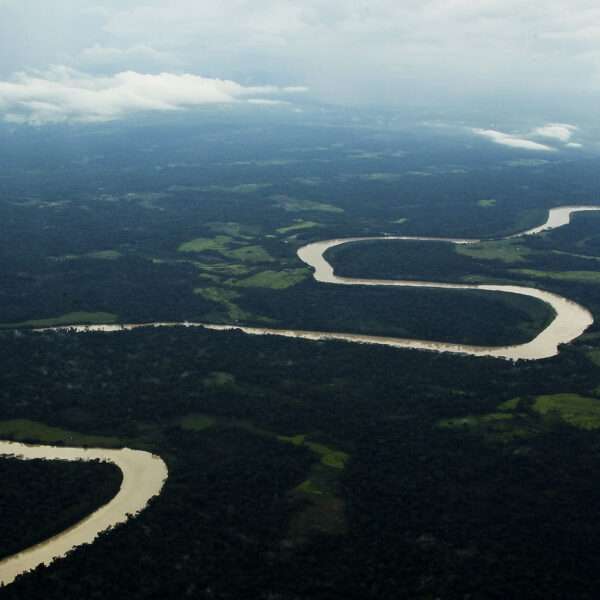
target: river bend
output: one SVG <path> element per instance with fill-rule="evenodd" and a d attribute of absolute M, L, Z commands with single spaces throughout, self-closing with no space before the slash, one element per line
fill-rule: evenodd
<path fill-rule="evenodd" d="M 116 449 L 61 447 L 38 445 L 30 445 L 0 440 L 0 457 L 15 456 L 24 460 L 39 459 L 77 461 L 101 460 L 111 462 L 118 466 L 122 472 L 123 478 L 119 491 L 110 501 L 73 526 L 50 538 L 21 552 L 8 557 L 0 561 L 0 584 L 8 585 L 19 575 L 33 569 L 42 564 L 47 565 L 57 558 L 63 557 L 76 546 L 93 542 L 99 533 L 126 521 L 130 516 L 139 513 L 153 496 L 158 495 L 167 477 L 167 468 L 162 459 L 147 452 L 128 448 Z"/>
<path fill-rule="evenodd" d="M 332 339 L 441 352 L 461 353 L 476 356 L 492 356 L 507 359 L 541 359 L 557 354 L 559 344 L 568 343 L 583 333 L 594 322 L 591 313 L 584 307 L 564 297 L 531 287 L 508 285 L 480 285 L 338 277 L 324 256 L 326 250 L 337 245 L 368 240 L 400 240 L 443 241 L 456 244 L 476 243 L 481 240 L 404 236 L 342 238 L 315 242 L 299 248 L 297 252 L 300 259 L 314 269 L 314 276 L 317 281 L 345 285 L 365 285 L 487 290 L 531 296 L 549 304 L 556 313 L 554 320 L 530 342 L 518 345 L 489 347 L 420 340 L 356 334 L 262 328 L 187 322 L 160 322 L 133 324 L 73 325 L 43 328 L 37 331 L 65 329 L 77 331 L 114 331 L 152 326 L 175 326 L 202 327 L 216 330 L 239 329 L 249 334 L 272 335 L 318 340 Z M 99 533 L 127 520 L 130 515 L 135 515 L 145 507 L 149 499 L 159 493 L 167 476 L 167 468 L 162 459 L 146 452 L 127 449 L 115 450 L 36 446 L 0 441 L 0 456 L 15 455 L 23 459 L 43 458 L 50 460 L 105 460 L 115 463 L 123 471 L 123 480 L 120 490 L 112 500 L 72 527 L 51 538 L 24 551 L 0 561 L 0 583 L 9 584 L 18 575 L 62 556 L 75 547 L 93 541 Z M 600 210 L 600 206 L 565 206 L 551 209 L 547 221 L 538 227 L 503 238 L 508 239 L 526 235 L 532 235 L 568 224 L 572 212 Z"/>

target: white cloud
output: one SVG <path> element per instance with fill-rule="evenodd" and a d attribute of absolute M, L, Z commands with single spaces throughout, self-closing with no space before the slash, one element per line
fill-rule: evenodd
<path fill-rule="evenodd" d="M 532 133 L 535 135 L 547 138 L 552 138 L 566 143 L 571 137 L 574 131 L 578 129 L 574 125 L 559 123 L 551 123 L 534 129 Z"/>
<path fill-rule="evenodd" d="M 305 86 L 287 86 L 283 88 L 283 92 L 288 93 L 303 93 L 307 92 L 309 88 Z"/>
<path fill-rule="evenodd" d="M 267 0 L 221 0 L 217 2 L 185 0 L 0 0 L 3 8 L 0 31 L 4 52 L 0 53 L 0 77 L 32 67 L 47 69 L 49 64 L 66 64 L 80 70 L 158 72 L 183 70 L 245 83 L 267 81 L 283 86 L 296 83 L 309 87 L 314 98 L 344 104 L 364 102 L 382 105 L 490 108 L 495 102 L 520 109 L 530 115 L 541 105 L 547 114 L 562 114 L 548 109 L 562 104 L 580 106 L 584 98 L 593 111 L 600 88 L 600 6 L 596 0 L 548 0 L 525 3 L 521 0 Z"/>
<path fill-rule="evenodd" d="M 493 130 L 473 129 L 474 132 L 480 135 L 487 137 L 494 142 L 500 144 L 512 147 L 530 150 L 536 150 L 549 151 L 556 150 L 553 147 L 523 138 L 519 138 L 508 134 Z"/>
<path fill-rule="evenodd" d="M 579 143 L 571 142 L 566 144 L 566 147 L 575 148 L 579 148 L 583 147 L 583 144 Z"/>
<path fill-rule="evenodd" d="M 289 104 L 288 102 L 280 101 L 282 100 L 277 100 L 261 98 L 252 98 L 247 100 L 247 103 L 251 104 L 260 105 L 278 105 Z"/>
<path fill-rule="evenodd" d="M 45 72 L 34 71 L 17 73 L 11 81 L 0 81 L 0 111 L 7 120 L 26 122 L 32 124 L 65 121 L 104 121 L 119 118 L 130 112 L 144 110 L 171 111 L 204 104 L 246 102 L 249 95 L 252 103 L 271 104 L 279 101 L 259 96 L 270 96 L 281 92 L 276 86 L 243 86 L 233 81 L 207 78 L 187 73 L 183 74 L 163 73 L 155 75 L 126 71 L 107 77 L 85 74 L 63 66 L 56 66 Z"/>

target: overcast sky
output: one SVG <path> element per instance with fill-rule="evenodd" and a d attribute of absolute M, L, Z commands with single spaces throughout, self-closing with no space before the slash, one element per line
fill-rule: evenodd
<path fill-rule="evenodd" d="M 298 98 L 342 104 L 364 103 L 378 106 L 427 105 L 443 107 L 445 103 L 480 102 L 497 97 L 516 105 L 560 101 L 590 105 L 600 93 L 600 2 L 594 0 L 431 0 L 174 0 L 137 2 L 126 0 L 0 0 L 0 110 L 8 120 L 28 119 L 33 122 L 64 119 L 97 120 L 117 118 L 138 107 L 153 110 L 181 110 L 187 106 L 209 102 L 285 103 L 291 107 Z"/>

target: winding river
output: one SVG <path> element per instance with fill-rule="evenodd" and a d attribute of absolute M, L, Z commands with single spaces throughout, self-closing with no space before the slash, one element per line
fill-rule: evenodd
<path fill-rule="evenodd" d="M 334 339 L 396 347 L 469 354 L 475 356 L 492 356 L 507 359 L 543 359 L 557 354 L 559 344 L 568 343 L 582 334 L 594 322 L 591 313 L 581 305 L 556 294 L 530 287 L 510 285 L 480 285 L 339 277 L 334 274 L 333 268 L 324 257 L 326 250 L 338 245 L 366 240 L 399 240 L 442 241 L 455 244 L 471 244 L 481 240 L 402 236 L 383 236 L 333 239 L 312 243 L 299 248 L 297 252 L 300 259 L 314 269 L 314 276 L 317 281 L 345 285 L 365 285 L 487 290 L 531 296 L 549 304 L 554 310 L 556 315 L 552 322 L 530 342 L 518 345 L 489 347 L 400 338 L 343 333 L 274 329 L 187 322 L 174 323 L 166 322 L 131 324 L 82 325 L 42 328 L 37 331 L 65 329 L 77 331 L 114 331 L 152 326 L 186 326 L 220 330 L 239 329 L 249 334 L 272 335 L 319 340 Z M 130 515 L 135 515 L 145 507 L 149 499 L 159 493 L 167 477 L 167 468 L 162 459 L 149 453 L 125 448 L 118 450 L 36 446 L 0 441 L 0 456 L 14 455 L 25 460 L 36 458 L 52 460 L 105 460 L 115 463 L 123 473 L 123 480 L 120 490 L 112 500 L 72 527 L 49 539 L 22 552 L 0 561 L 0 583 L 10 584 L 17 575 L 63 556 L 74 547 L 93 541 L 99 533 L 127 520 Z M 600 210 L 600 206 L 565 206 L 551 209 L 547 221 L 541 226 L 504 238 L 509 239 L 525 235 L 531 235 L 568 224 L 572 212 Z"/>
<path fill-rule="evenodd" d="M 302 261 L 314 269 L 314 277 L 317 281 L 345 285 L 361 285 L 441 288 L 463 290 L 483 290 L 516 294 L 534 297 L 548 304 L 554 309 L 555 319 L 531 341 L 523 344 L 499 346 L 481 346 L 402 338 L 344 333 L 211 324 L 195 322 L 161 322 L 134 324 L 86 325 L 71 325 L 39 329 L 72 329 L 78 331 L 113 331 L 151 326 L 175 326 L 202 327 L 215 330 L 238 329 L 248 334 L 263 335 L 274 335 L 315 340 L 336 340 L 383 345 L 393 347 L 465 354 L 475 356 L 489 356 L 512 360 L 522 359 L 537 360 L 557 355 L 559 344 L 568 343 L 581 335 L 593 322 L 593 317 L 589 310 L 575 302 L 554 293 L 527 286 L 487 284 L 453 284 L 433 282 L 355 278 L 335 276 L 333 268 L 323 256 L 328 249 L 342 244 L 372 240 L 402 240 L 446 242 L 456 244 L 473 244 L 482 240 L 407 236 L 377 236 L 333 239 L 311 243 L 298 249 L 297 254 Z M 600 206 L 564 206 L 550 209 L 547 221 L 538 227 L 502 239 L 508 239 L 535 234 L 569 224 L 572 212 L 600 210 Z"/>
<path fill-rule="evenodd" d="M 32 569 L 41 564 L 47 565 L 57 558 L 63 557 L 76 546 L 93 542 L 99 533 L 127 520 L 129 516 L 137 514 L 146 506 L 149 499 L 159 494 L 167 475 L 167 467 L 161 458 L 148 452 L 126 448 L 120 449 L 83 448 L 30 445 L 0 440 L 0 456 L 15 456 L 24 460 L 39 459 L 75 461 L 101 460 L 111 462 L 118 466 L 122 472 L 123 478 L 119 491 L 110 501 L 70 528 L 40 543 L 0 561 L 0 583 L 6 585 L 12 582 L 16 576 Z"/>

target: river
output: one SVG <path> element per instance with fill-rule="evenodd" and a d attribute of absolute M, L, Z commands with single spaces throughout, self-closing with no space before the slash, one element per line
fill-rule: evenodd
<path fill-rule="evenodd" d="M 126 521 L 130 515 L 135 515 L 145 508 L 150 498 L 159 494 L 167 477 L 167 467 L 162 459 L 147 452 L 127 448 L 119 449 L 83 448 L 30 445 L 0 440 L 0 457 L 14 455 L 24 460 L 39 459 L 77 461 L 101 460 L 111 462 L 118 466 L 124 475 L 119 492 L 107 503 L 78 523 L 66 530 L 34 546 L 0 561 L 0 582 L 6 585 L 12 582 L 16 576 L 32 569 L 41 564 L 47 565 L 57 558 L 63 557 L 74 547 L 93 542 L 99 533 Z"/>
<path fill-rule="evenodd" d="M 511 346 L 479 346 L 390 337 L 342 333 L 261 328 L 188 322 L 161 322 L 130 324 L 71 325 L 38 329 L 38 331 L 65 329 L 77 331 L 115 331 L 153 326 L 176 326 L 199 327 L 217 330 L 239 329 L 249 334 L 272 335 L 318 340 L 332 339 L 397 347 L 514 359 L 541 359 L 557 354 L 559 344 L 568 343 L 583 333 L 594 322 L 591 313 L 584 307 L 564 297 L 531 287 L 508 285 L 480 285 L 338 277 L 324 256 L 326 250 L 337 245 L 368 240 L 416 240 L 468 244 L 481 241 L 476 239 L 464 239 L 400 236 L 344 238 L 314 242 L 298 249 L 297 253 L 300 259 L 314 269 L 314 276 L 317 281 L 345 285 L 365 285 L 487 290 L 531 296 L 549 304 L 557 314 L 552 322 L 530 342 Z M 63 556 L 75 546 L 93 542 L 98 533 L 125 521 L 145 507 L 149 499 L 159 493 L 167 476 L 167 469 L 162 459 L 146 452 L 127 449 L 115 450 L 36 446 L 0 441 L 0 455 L 17 455 L 22 459 L 44 458 L 50 460 L 105 460 L 115 463 L 123 471 L 123 482 L 117 495 L 109 502 L 73 527 L 29 549 L 0 561 L 0 581 L 7 585 L 19 574 Z M 565 206 L 551 209 L 547 221 L 538 227 L 504 238 L 509 239 L 526 235 L 532 235 L 568 224 L 572 212 L 600 210 L 600 206 Z"/>

